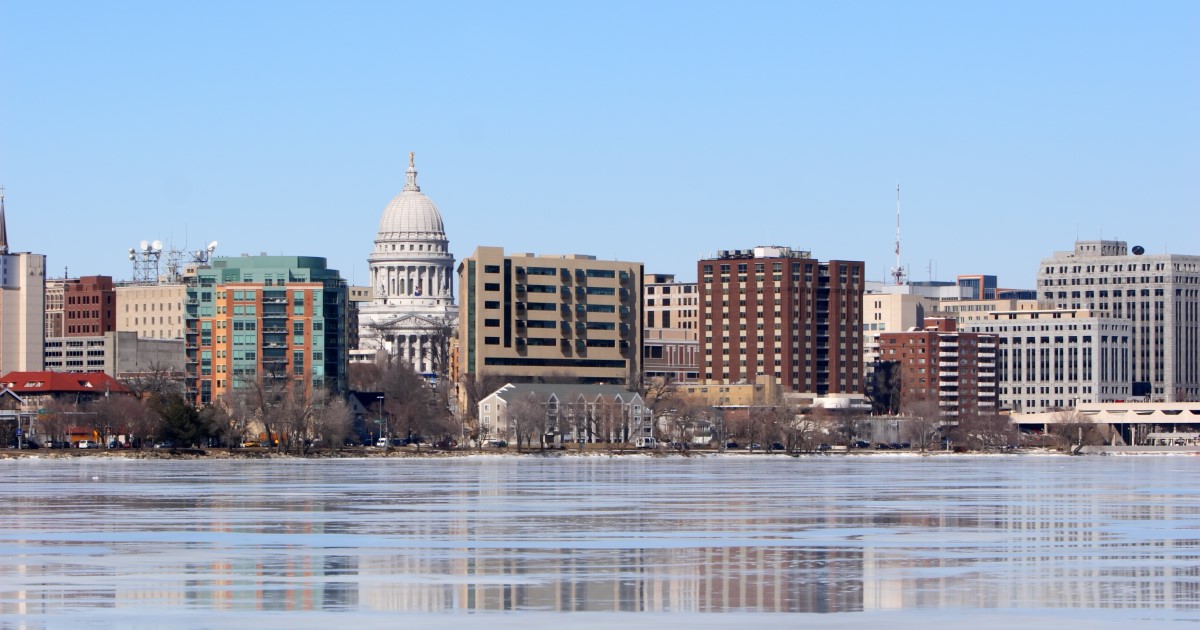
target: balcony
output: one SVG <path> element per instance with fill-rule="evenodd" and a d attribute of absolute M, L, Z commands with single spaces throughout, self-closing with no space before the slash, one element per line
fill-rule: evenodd
<path fill-rule="evenodd" d="M 981 379 L 986 378 L 991 379 L 995 378 L 996 374 L 994 371 L 980 371 L 979 376 Z"/>
<path fill-rule="evenodd" d="M 981 400 L 977 403 L 979 407 L 995 407 L 995 402 L 993 401 L 987 401 Z"/>
<path fill-rule="evenodd" d="M 940 370 L 938 373 L 939 377 L 953 378 L 957 378 L 959 372 L 955 371 L 950 371 Z"/>
<path fill-rule="evenodd" d="M 958 353 L 956 352 L 939 352 L 939 358 L 958 358 Z"/>
<path fill-rule="evenodd" d="M 941 390 L 939 393 L 939 398 L 957 398 L 959 393 L 955 390 Z"/>
<path fill-rule="evenodd" d="M 942 362 L 939 362 L 939 368 L 954 370 L 956 371 L 958 367 L 958 363 L 950 361 L 946 361 Z"/>
<path fill-rule="evenodd" d="M 985 349 L 992 349 L 996 348 L 996 343 L 990 343 L 982 342 L 978 344 L 978 348 Z"/>
<path fill-rule="evenodd" d="M 939 403 L 939 407 L 957 407 L 958 405 L 957 401 L 951 400 L 940 400 Z"/>
<path fill-rule="evenodd" d="M 978 362 L 978 366 L 981 370 L 990 369 L 995 369 L 995 363 L 991 361 L 986 362 Z"/>

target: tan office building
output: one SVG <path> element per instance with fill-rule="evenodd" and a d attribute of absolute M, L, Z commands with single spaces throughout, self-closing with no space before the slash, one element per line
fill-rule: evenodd
<path fill-rule="evenodd" d="M 641 308 L 643 265 L 637 262 L 607 261 L 584 255 L 539 256 L 529 253 L 505 255 L 501 247 L 480 247 L 458 265 L 457 273 L 460 287 L 459 374 L 502 375 L 517 380 L 546 376 L 568 376 L 584 383 L 624 384 L 640 372 L 642 337 Z"/>
<path fill-rule="evenodd" d="M 116 287 L 117 307 L 116 328 L 117 332 L 135 332 L 141 338 L 168 339 L 184 339 L 184 319 L 185 315 L 186 285 L 181 284 L 143 284 Z"/>

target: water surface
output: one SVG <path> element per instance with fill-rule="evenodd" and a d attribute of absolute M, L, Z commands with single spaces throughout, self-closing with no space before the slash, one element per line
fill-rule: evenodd
<path fill-rule="evenodd" d="M 620 625 L 655 627 L 684 620 L 694 627 L 727 627 L 747 617 L 757 625 L 792 625 L 797 617 L 770 613 L 823 613 L 822 625 L 893 623 L 905 628 L 984 622 L 1092 625 L 1200 621 L 1200 457 L 1067 457 L 1019 455 L 999 457 L 840 456 L 797 458 L 777 456 L 685 458 L 617 457 L 175 461 L 92 458 L 0 460 L 0 627 L 77 626 L 81 621 L 114 626 L 304 626 L 389 625 L 402 612 L 424 625 L 522 627 L 551 613 L 554 625 L 589 627 Z"/>

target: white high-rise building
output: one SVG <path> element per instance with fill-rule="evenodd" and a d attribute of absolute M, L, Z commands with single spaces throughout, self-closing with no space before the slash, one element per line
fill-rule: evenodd
<path fill-rule="evenodd" d="M 997 339 L 998 384 L 1001 408 L 1017 413 L 1036 413 L 1075 408 L 1080 404 L 1124 401 L 1130 399 L 1130 321 L 1100 316 L 1086 310 L 1025 310 L 990 313 L 990 319 L 965 323 L 964 330 L 995 335 Z"/>
<path fill-rule="evenodd" d="M 43 369 L 43 348 L 45 333 L 45 287 L 46 255 L 27 253 L 9 253 L 6 228 L 3 190 L 0 188 L 0 375 L 15 371 L 39 371 Z"/>
<path fill-rule="evenodd" d="M 457 324 L 457 309 L 454 298 L 454 258 L 449 249 L 442 218 L 436 205 L 418 187 L 414 156 L 410 152 L 405 187 L 384 209 L 375 241 L 375 247 L 368 259 L 372 300 L 361 305 L 359 312 L 359 346 L 352 354 L 353 360 L 372 360 L 381 355 L 397 357 L 411 364 L 417 373 L 433 377 L 445 373 L 448 367 L 449 341 Z"/>
<path fill-rule="evenodd" d="M 1090 310 L 1099 316 L 1129 321 L 1130 326 L 1130 373 L 1131 395 L 1136 398 L 1146 396 L 1151 400 L 1171 402 L 1200 400 L 1200 255 L 1148 254 L 1140 247 L 1128 248 L 1126 241 L 1076 241 L 1074 251 L 1057 253 L 1042 261 L 1038 271 L 1037 286 L 1039 301 L 1046 308 Z"/>

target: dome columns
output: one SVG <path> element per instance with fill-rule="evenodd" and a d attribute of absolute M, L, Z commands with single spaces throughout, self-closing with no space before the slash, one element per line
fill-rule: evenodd
<path fill-rule="evenodd" d="M 452 299 L 451 277 L 448 269 L 443 265 L 389 265 L 384 267 L 374 267 L 373 272 L 373 287 L 377 292 L 376 299 L 385 300 L 395 297 L 418 297 Z"/>

